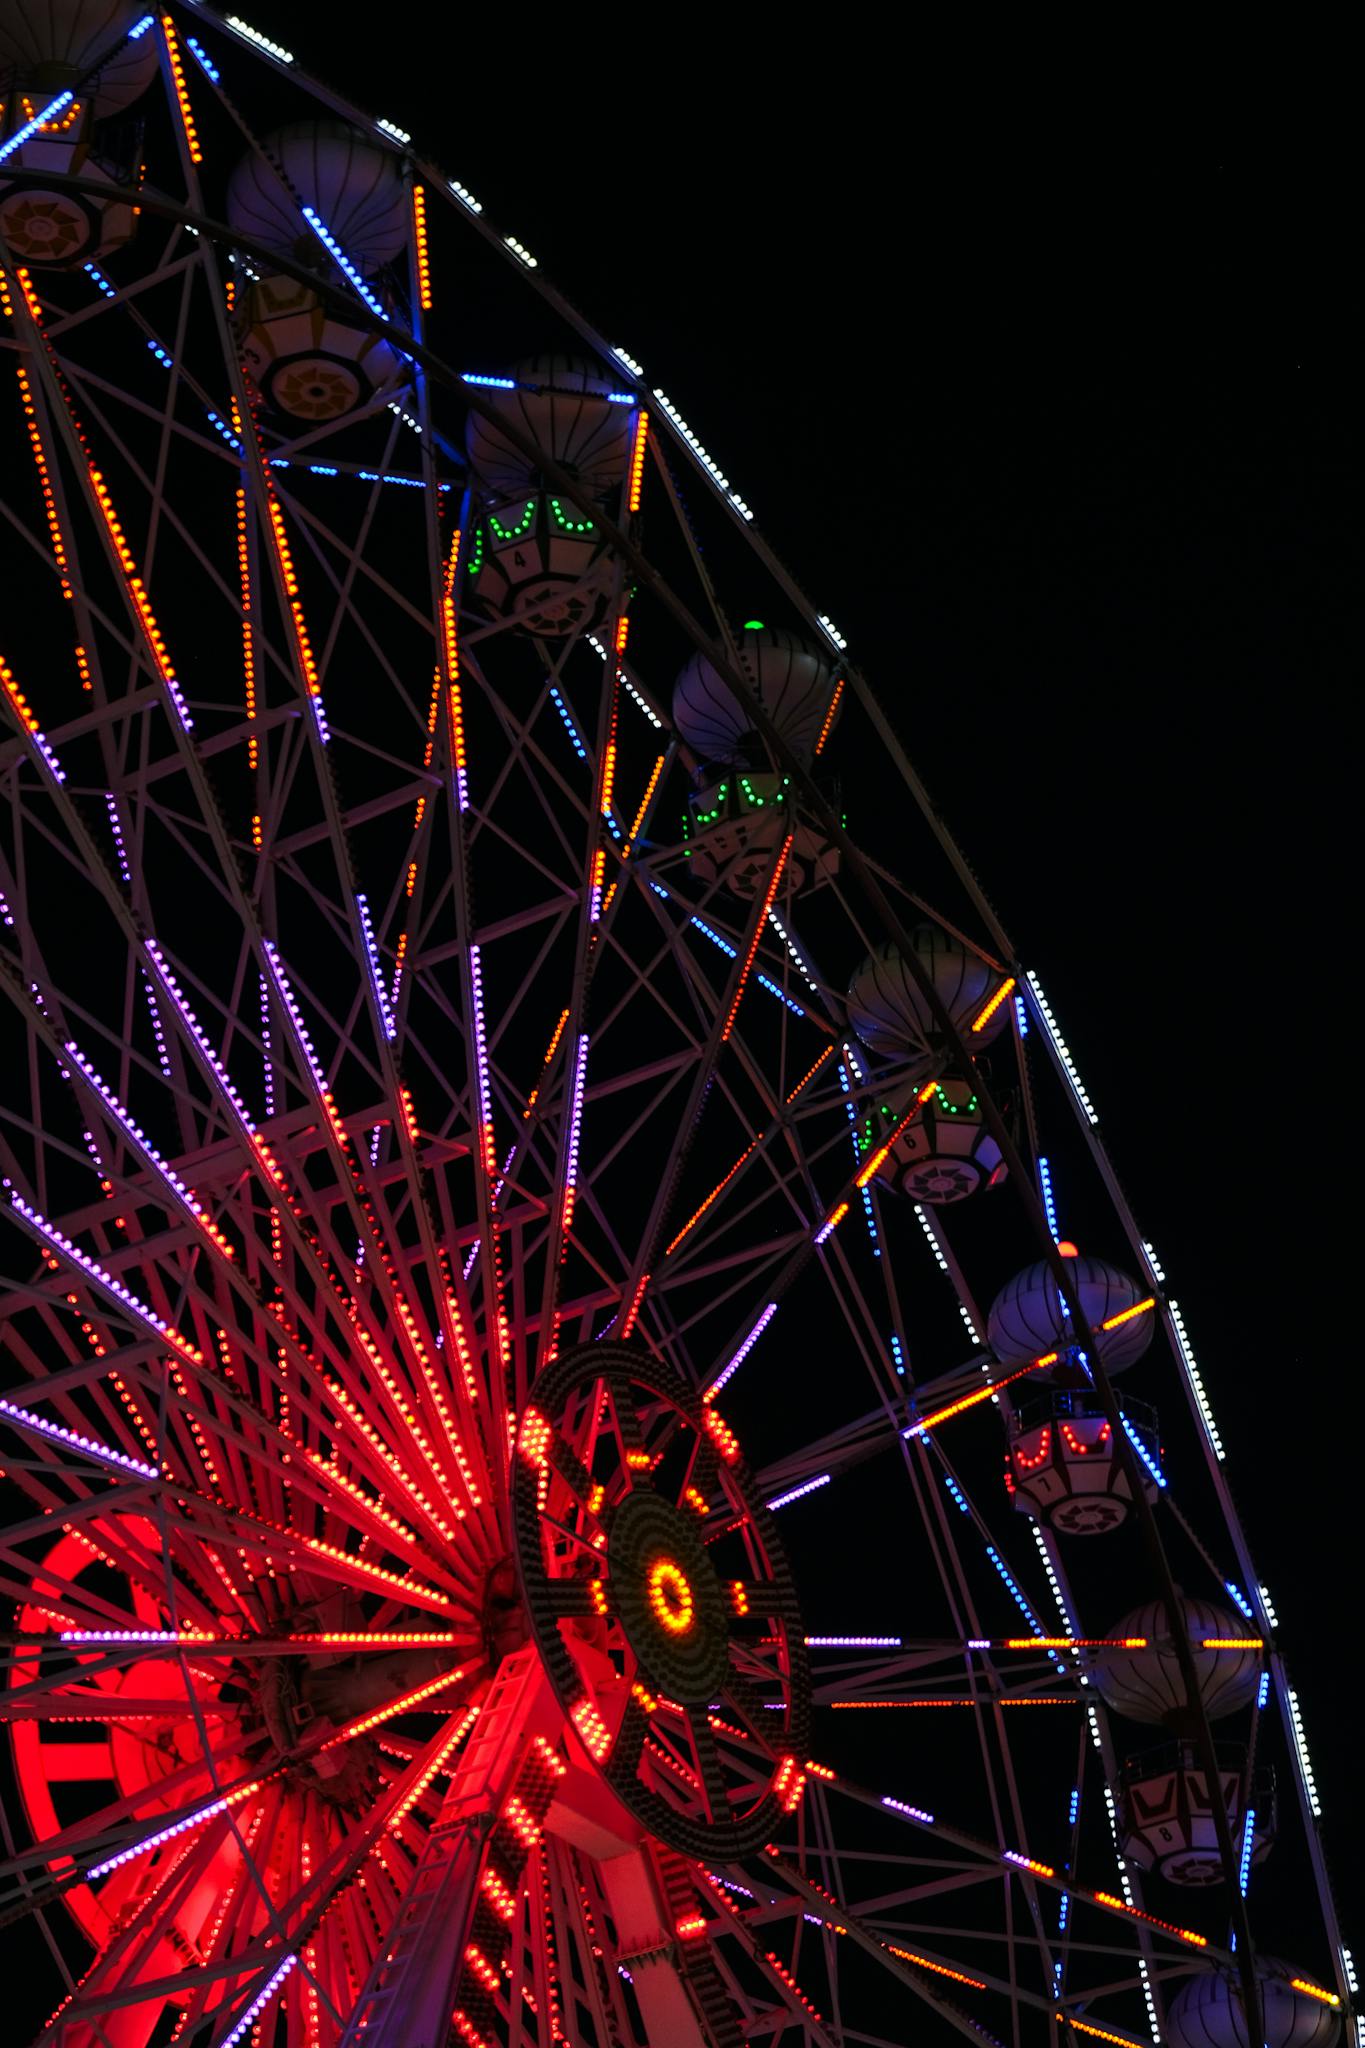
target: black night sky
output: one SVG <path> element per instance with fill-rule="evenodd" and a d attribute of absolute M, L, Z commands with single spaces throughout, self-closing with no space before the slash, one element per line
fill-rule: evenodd
<path fill-rule="evenodd" d="M 1349 178 L 1328 144 L 1231 118 L 1187 124 L 1157 99 L 1142 119 L 1083 121 L 1059 93 L 1036 103 L 985 91 L 973 57 L 817 48 L 678 44 L 663 67 L 628 62 L 608 25 L 561 43 L 540 30 L 514 69 L 462 37 L 419 64 L 410 38 L 331 45 L 313 7 L 274 1 L 262 25 L 358 104 L 396 120 L 535 252 L 544 271 L 674 399 L 752 506 L 767 540 L 844 633 L 1025 959 L 1038 969 L 1095 1102 L 1122 1180 L 1182 1303 L 1229 1449 L 1229 1472 L 1304 1701 L 1346 1941 L 1360 1929 L 1348 1821 L 1359 1783 L 1355 1717 L 1343 1690 L 1343 1575 L 1360 1549 L 1350 1510 L 1360 1415 L 1345 1288 L 1356 1144 L 1341 1068 L 1355 979 L 1342 904 L 1359 798 L 1344 710 L 1358 686 L 1362 532 L 1359 381 L 1341 259 Z"/>

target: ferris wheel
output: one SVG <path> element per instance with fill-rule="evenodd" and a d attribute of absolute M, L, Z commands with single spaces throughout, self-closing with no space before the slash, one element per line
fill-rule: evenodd
<path fill-rule="evenodd" d="M 753 511 L 662 389 L 547 282 L 530 250 L 396 126 L 343 102 L 265 32 L 203 6 L 55 0 L 0 25 L 0 321 L 5 448 L 0 988 L 4 991 L 3 1188 L 4 1759 L 0 1919 L 52 1991 L 29 2033 L 51 2048 L 644 2048 L 936 2041 L 1327 2046 L 1353 2027 L 1354 1977 L 1329 1894 L 1304 1718 L 1227 1485 L 1222 1440 L 1177 1300 L 1112 1168 L 1092 1101 L 1037 976 L 1022 963 L 845 644 L 760 537 Z"/>

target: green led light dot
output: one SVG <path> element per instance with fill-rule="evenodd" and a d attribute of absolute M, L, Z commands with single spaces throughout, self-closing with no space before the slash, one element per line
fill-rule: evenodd
<path fill-rule="evenodd" d="M 567 531 L 580 534 L 594 531 L 594 523 L 591 519 L 575 520 L 564 512 L 559 498 L 551 496 L 549 500 L 552 513 L 558 526 Z"/>
<path fill-rule="evenodd" d="M 535 498 L 527 501 L 522 517 L 516 525 L 510 527 L 504 526 L 495 514 L 490 513 L 488 521 L 491 531 L 498 540 L 507 541 L 521 537 L 529 530 L 534 520 L 535 512 Z"/>

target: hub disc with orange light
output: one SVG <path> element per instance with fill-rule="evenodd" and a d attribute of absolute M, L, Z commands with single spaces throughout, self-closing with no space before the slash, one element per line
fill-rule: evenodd
<path fill-rule="evenodd" d="M 523 1412 L 513 1467 L 513 1511 L 526 1611 L 544 1664 L 580 1744 L 622 1804 L 659 1839 L 692 1856 L 742 1855 L 767 1842 L 800 1797 L 808 1745 L 808 1683 L 803 1629 L 773 1517 L 755 1495 L 736 1439 L 711 1406 L 698 1400 L 666 1365 L 622 1345 L 597 1344 L 561 1356 L 534 1385 L 534 1403 Z"/>
<path fill-rule="evenodd" d="M 637 1486 L 621 1503 L 613 1519 L 607 1546 L 608 1579 L 624 1630 L 649 1685 L 685 1704 L 709 1704 L 722 1689 L 726 1673 L 730 1610 L 706 1548 L 697 1532 L 700 1517 L 692 1510 L 681 1511 L 647 1487 Z"/>

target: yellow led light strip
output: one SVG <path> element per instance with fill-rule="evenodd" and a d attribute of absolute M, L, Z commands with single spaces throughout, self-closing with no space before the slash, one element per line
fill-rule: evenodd
<path fill-rule="evenodd" d="M 1341 2003 L 1340 1998 L 1335 1994 L 1315 1985 L 1309 1981 L 1298 1977 L 1290 1979 L 1291 1987 L 1334 2008 L 1339 2008 Z"/>
<path fill-rule="evenodd" d="M 642 409 L 639 413 L 630 465 L 628 489 L 628 509 L 632 514 L 639 511 L 641 502 L 644 464 L 647 446 L 649 419 L 648 412 Z"/>
<path fill-rule="evenodd" d="M 1035 1359 L 1000 1379 L 987 1384 L 917 1422 L 910 1433 L 919 1436 L 942 1422 L 968 1410 L 987 1400 L 999 1389 L 1032 1372 L 1057 1363 L 1060 1354 L 1054 1351 Z"/>
<path fill-rule="evenodd" d="M 1039 1696 L 977 1700 L 965 1698 L 883 1699 L 836 1701 L 827 1702 L 831 1710 L 954 1708 L 976 1709 L 998 1707 L 1078 1706 L 1082 1703 L 1078 1696 Z"/>
<path fill-rule="evenodd" d="M 985 1982 L 960 1971 L 932 1961 L 921 1955 L 888 1942 L 886 1946 L 889 1953 L 916 1966 L 972 1987 L 983 1990 L 987 1988 Z"/>
<path fill-rule="evenodd" d="M 420 310 L 429 311 L 433 304 L 428 246 L 425 190 L 420 184 L 414 184 L 412 194 L 414 246 Z"/>
<path fill-rule="evenodd" d="M 464 1677 L 464 1667 L 455 1667 L 368 1714 L 348 1723 L 321 1745 L 322 1751 L 327 1751 L 375 1727 L 399 1714 L 412 1709 L 440 1690 Z"/>
<path fill-rule="evenodd" d="M 1016 987 L 1016 977 L 1010 976 L 1003 981 L 971 1024 L 972 1033 L 979 1034 Z"/>
<path fill-rule="evenodd" d="M 198 140 L 178 41 L 171 16 L 164 12 L 160 17 L 177 100 L 179 106 L 188 153 L 193 164 L 198 165 L 203 161 L 202 152 Z"/>
<path fill-rule="evenodd" d="M 1069 2026 L 1080 2032 L 1108 2042 L 1119 2044 L 1119 2048 L 1143 2048 L 1130 2036 L 1119 2034 L 1082 2021 L 1074 2017 L 1059 2012 L 1055 2016 L 1058 2023 Z"/>
<path fill-rule="evenodd" d="M 1125 1900 L 1110 1894 L 1097 1891 L 1091 1895 L 1095 1902 L 1158 1927 L 1192 1945 L 1201 1948 L 1209 1947 L 1207 1938 L 1193 1931 L 1165 1921 L 1128 1904 Z"/>

